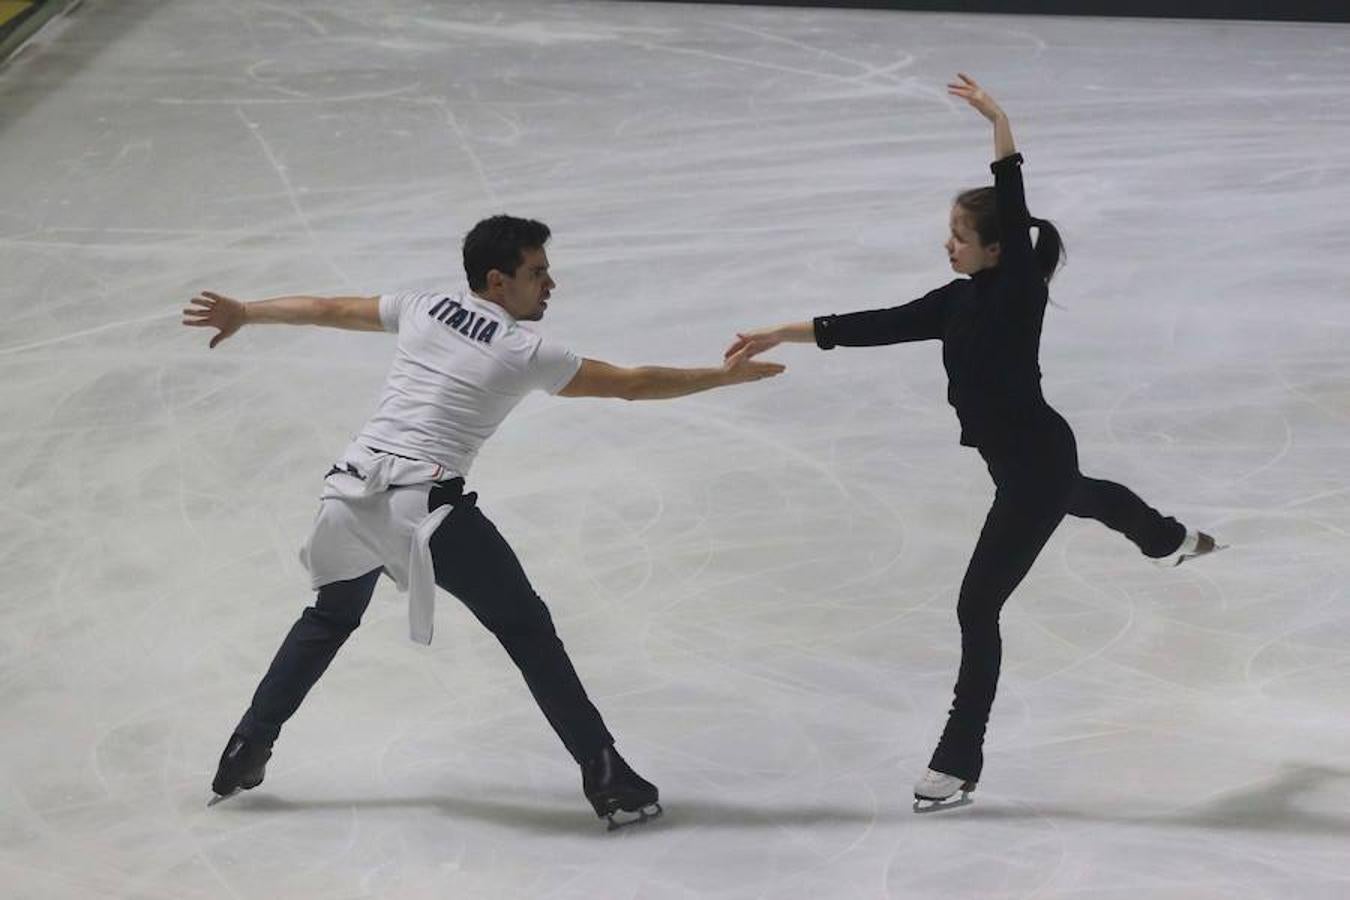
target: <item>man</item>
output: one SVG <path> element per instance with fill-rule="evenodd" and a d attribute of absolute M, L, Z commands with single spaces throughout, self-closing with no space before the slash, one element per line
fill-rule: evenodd
<path fill-rule="evenodd" d="M 398 348 L 377 409 L 326 478 L 320 511 L 301 555 L 318 595 L 288 633 L 222 755 L 213 784 L 214 802 L 259 784 L 279 731 L 359 622 L 382 571 L 409 590 L 413 638 L 430 643 L 434 584 L 459 598 L 498 639 L 519 669 L 548 721 L 582 770 L 583 790 L 598 815 L 615 827 L 616 812 L 637 813 L 636 822 L 660 813 L 657 789 L 630 769 L 588 697 L 554 629 L 548 609 L 532 588 L 513 551 L 463 486 L 478 449 L 526 393 L 539 389 L 569 397 L 670 398 L 778 375 L 785 367 L 735 354 L 719 368 L 617 367 L 552 345 L 517 323 L 542 319 L 555 286 L 544 247 L 551 233 L 541 222 L 501 215 L 477 223 L 462 244 L 468 287 L 448 293 L 405 293 L 371 297 L 285 297 L 246 303 L 207 291 L 192 299 L 182 324 L 216 329 L 211 349 L 247 324 L 309 324 L 357 330 L 398 332 Z"/>

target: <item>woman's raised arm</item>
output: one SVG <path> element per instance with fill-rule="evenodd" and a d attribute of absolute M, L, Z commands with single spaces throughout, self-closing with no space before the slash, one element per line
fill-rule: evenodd
<path fill-rule="evenodd" d="M 952 82 L 947 85 L 949 94 L 963 99 L 979 112 L 994 125 L 995 162 L 1017 153 L 1007 115 L 988 93 L 976 82 L 964 73 L 958 73 L 959 82 Z"/>

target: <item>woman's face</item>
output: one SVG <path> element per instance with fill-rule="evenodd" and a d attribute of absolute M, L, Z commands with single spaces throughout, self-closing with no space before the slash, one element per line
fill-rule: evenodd
<path fill-rule="evenodd" d="M 954 205 L 950 214 L 949 237 L 944 244 L 952 269 L 961 274 L 969 275 L 997 265 L 1000 251 L 999 244 L 982 245 L 965 212 L 958 206 Z"/>

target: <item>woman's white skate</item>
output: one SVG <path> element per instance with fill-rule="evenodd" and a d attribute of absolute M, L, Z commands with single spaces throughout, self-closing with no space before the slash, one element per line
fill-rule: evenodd
<path fill-rule="evenodd" d="M 914 802 L 913 809 L 915 813 L 925 813 L 957 808 L 973 803 L 969 795 L 976 787 L 976 782 L 966 780 L 928 768 L 914 786 Z"/>
<path fill-rule="evenodd" d="M 1178 566 L 1189 560 L 1227 549 L 1229 545 L 1218 544 L 1214 538 L 1205 532 L 1194 531 L 1187 529 L 1183 542 L 1177 550 L 1167 556 L 1151 560 L 1156 565 L 1163 568 L 1168 568 Z"/>

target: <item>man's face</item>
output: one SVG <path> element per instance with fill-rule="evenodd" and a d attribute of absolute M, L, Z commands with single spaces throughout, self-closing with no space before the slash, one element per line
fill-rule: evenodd
<path fill-rule="evenodd" d="M 543 248 L 532 248 L 522 251 L 522 261 L 513 275 L 501 275 L 501 304 L 515 319 L 523 321 L 538 321 L 542 318 L 552 291 L 556 286 L 549 273 L 549 262 Z"/>

